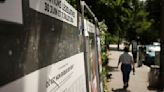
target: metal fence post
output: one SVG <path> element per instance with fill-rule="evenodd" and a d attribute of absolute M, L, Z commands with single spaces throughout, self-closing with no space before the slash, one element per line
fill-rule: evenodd
<path fill-rule="evenodd" d="M 82 31 L 83 37 L 84 51 L 84 61 L 85 67 L 86 81 L 86 86 L 87 92 L 89 92 L 89 85 L 88 80 L 89 82 L 88 74 L 88 70 L 87 59 L 88 61 L 87 57 L 88 53 L 86 45 L 86 40 L 84 26 L 84 2 L 80 2 L 82 15 L 81 19 L 82 23 Z"/>
<path fill-rule="evenodd" d="M 96 29 L 98 22 L 98 21 L 94 14 L 89 7 L 84 1 L 81 1 L 81 5 L 82 19 L 82 24 L 83 36 L 84 34 L 84 10 L 86 9 L 91 15 L 92 16 L 95 23 L 95 32 L 94 36 L 95 42 L 96 56 L 96 69 L 97 83 L 97 88 L 98 92 L 101 92 L 100 86 L 100 82 L 99 67 L 99 61 L 98 56 L 99 58 L 98 51 L 97 36 L 97 27 Z M 85 67 L 87 67 L 87 62 L 86 64 L 87 56 L 87 51 L 83 51 L 85 52 L 84 58 L 85 56 Z M 86 39 L 84 35 L 84 46 L 85 44 L 84 50 L 86 50 Z M 88 86 L 87 89 L 89 86 L 89 84 L 86 85 Z M 89 89 L 88 90 L 89 92 Z"/>

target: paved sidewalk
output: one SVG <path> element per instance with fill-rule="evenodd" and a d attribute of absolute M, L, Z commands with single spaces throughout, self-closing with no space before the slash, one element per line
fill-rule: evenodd
<path fill-rule="evenodd" d="M 109 60 L 109 64 L 108 64 L 110 71 L 109 73 L 113 74 L 112 75 L 111 79 L 109 79 L 109 92 L 158 92 L 154 90 L 150 90 L 146 87 L 148 87 L 148 77 L 149 67 L 142 65 L 144 66 L 137 68 L 139 67 L 136 67 L 136 71 L 135 75 L 133 75 L 132 71 L 130 75 L 129 88 L 128 86 L 127 90 L 123 90 L 122 76 L 121 71 L 119 66 L 119 69 L 116 68 L 118 61 L 118 57 L 119 59 L 120 54 L 124 53 L 120 51 L 110 51 Z"/>

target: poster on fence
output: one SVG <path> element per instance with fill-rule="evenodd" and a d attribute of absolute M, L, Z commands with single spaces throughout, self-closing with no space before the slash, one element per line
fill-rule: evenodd
<path fill-rule="evenodd" d="M 29 74 L 28 75 L 17 80 L 6 85 L 7 86 L 3 86 L 0 88 L 0 92 L 86 92 L 86 82 L 84 68 L 84 54 L 82 53 L 80 53 L 75 55 L 58 62 L 58 63 L 53 64 L 41 69 Z"/>
<path fill-rule="evenodd" d="M 0 22 L 0 29 L 1 33 L 0 37 L 1 49 L 0 55 L 1 57 L 0 61 L 1 68 L 0 66 L 1 72 L 0 79 L 0 92 L 86 92 L 86 81 L 85 77 L 83 45 L 82 41 L 80 42 L 81 38 L 77 33 L 78 29 L 77 24 L 77 13 L 75 9 L 64 0 L 2 0 L 5 2 L 0 2 L 0 5 L 6 4 L 9 8 L 13 4 L 18 7 L 22 5 L 23 9 L 22 12 L 25 13 L 23 19 L 24 26 L 17 24 Z M 12 1 L 14 3 L 7 4 Z M 15 15 L 10 14 L 11 17 Z"/>
<path fill-rule="evenodd" d="M 97 89 L 98 89 L 97 84 L 97 80 L 98 76 L 96 76 L 97 71 L 96 68 L 97 70 L 96 66 L 96 62 L 97 64 L 96 59 L 96 54 L 95 39 L 95 35 L 94 37 L 95 33 L 95 25 L 87 20 L 85 18 L 84 23 L 84 28 L 86 32 L 87 30 L 88 35 L 88 39 L 89 37 L 88 42 L 89 42 L 88 47 L 88 52 L 89 56 L 88 54 L 89 61 L 88 63 L 89 67 L 88 69 L 89 73 L 88 75 L 89 79 L 90 89 L 91 92 L 98 92 Z"/>

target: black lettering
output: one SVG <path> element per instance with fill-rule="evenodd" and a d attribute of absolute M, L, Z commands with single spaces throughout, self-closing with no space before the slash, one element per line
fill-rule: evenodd
<path fill-rule="evenodd" d="M 43 9 L 47 12 L 49 12 L 49 4 L 45 2 L 45 9 Z"/>
<path fill-rule="evenodd" d="M 58 11 L 54 6 L 54 14 L 57 15 Z"/>
<path fill-rule="evenodd" d="M 61 8 L 61 0 L 48 0 L 48 2 L 58 7 L 59 8 Z"/>
<path fill-rule="evenodd" d="M 55 83 L 55 82 L 52 78 L 51 80 L 51 84 Z"/>
<path fill-rule="evenodd" d="M 50 13 L 53 13 L 53 7 L 54 6 L 50 5 Z"/>
<path fill-rule="evenodd" d="M 63 13 L 64 17 L 63 15 L 63 18 L 66 19 L 66 15 L 67 14 Z"/>
<path fill-rule="evenodd" d="M 61 8 L 61 0 L 53 0 L 54 2 L 53 1 L 54 5 L 55 5 L 60 8 Z"/>
<path fill-rule="evenodd" d="M 62 11 L 58 10 L 58 17 L 61 17 L 61 12 Z"/>
<path fill-rule="evenodd" d="M 65 11 L 65 12 L 73 17 L 75 17 L 75 12 L 72 11 L 74 10 L 72 10 L 67 6 L 64 4 L 63 5 L 62 10 Z"/>
<path fill-rule="evenodd" d="M 47 89 L 50 85 L 50 82 L 48 82 L 51 80 L 46 81 L 46 87 Z"/>
<path fill-rule="evenodd" d="M 70 18 L 70 22 L 74 23 L 73 22 L 73 18 Z"/>
<path fill-rule="evenodd" d="M 62 11 L 61 14 L 62 18 L 64 18 L 64 13 Z"/>
<path fill-rule="evenodd" d="M 73 65 L 69 67 L 56 76 L 56 80 L 60 79 L 62 77 L 66 74 L 73 69 Z"/>

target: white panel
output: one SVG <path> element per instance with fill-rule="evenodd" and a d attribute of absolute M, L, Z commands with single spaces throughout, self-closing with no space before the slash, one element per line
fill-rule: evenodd
<path fill-rule="evenodd" d="M 15 81 L 4 86 L 0 88 L 0 92 L 86 92 L 86 82 L 84 68 L 84 55 L 85 54 L 81 53 L 71 57 L 58 62 L 59 63 L 56 63 L 41 69 L 29 74 L 26 76 Z"/>
<path fill-rule="evenodd" d="M 5 0 L 5 2 L 0 2 L 0 20 L 11 22 L 15 22 L 21 24 L 23 23 L 22 18 L 22 0 Z"/>
<path fill-rule="evenodd" d="M 84 29 L 87 31 L 91 33 L 95 33 L 95 25 L 87 20 L 85 18 L 84 20 Z"/>
<path fill-rule="evenodd" d="M 77 12 L 67 1 L 63 0 L 30 0 L 30 8 L 31 8 L 37 11 L 46 15 L 48 15 L 55 18 L 65 22 L 74 25 L 72 26 L 77 26 Z"/>

